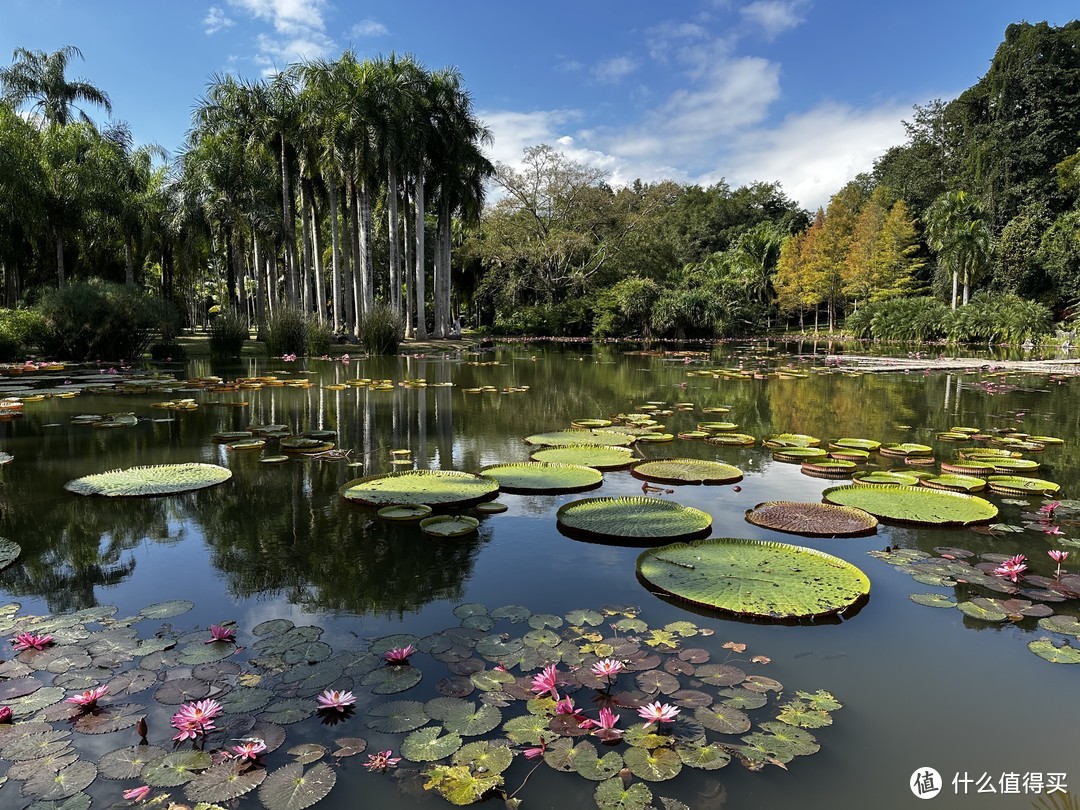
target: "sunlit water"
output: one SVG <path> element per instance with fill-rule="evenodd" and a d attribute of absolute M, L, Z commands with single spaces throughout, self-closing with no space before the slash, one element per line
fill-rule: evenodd
<path fill-rule="evenodd" d="M 961 529 L 939 530 L 882 525 L 876 536 L 854 539 L 799 539 L 751 526 L 742 514 L 759 502 L 778 499 L 817 501 L 830 482 L 808 477 L 759 448 L 723 448 L 687 440 L 639 447 L 644 457 L 689 456 L 727 461 L 746 472 L 739 488 L 684 486 L 665 496 L 713 515 L 713 535 L 796 542 L 846 558 L 870 576 L 871 601 L 844 623 L 803 626 L 753 624 L 693 613 L 651 594 L 634 575 L 638 548 L 575 542 L 556 531 L 557 507 L 583 496 L 501 496 L 509 511 L 482 518 L 478 536 L 440 541 L 341 502 L 336 491 L 349 478 L 390 471 L 391 449 L 408 448 L 418 468 L 475 470 L 492 463 L 528 460 L 527 434 L 566 428 L 573 418 L 608 417 L 650 401 L 694 403 L 695 409 L 663 420 L 669 433 L 693 429 L 707 406 L 727 406 L 740 431 L 757 435 L 778 431 L 930 443 L 946 459 L 956 446 L 933 442 L 934 432 L 955 425 L 1015 428 L 1065 438 L 1066 447 L 1046 450 L 1041 473 L 1074 496 L 1080 476 L 1075 449 L 1080 433 L 1071 383 L 1053 385 L 1044 377 L 1009 377 L 1021 390 L 987 393 L 981 374 L 810 375 L 807 379 L 727 381 L 686 375 L 688 370 L 763 363 L 751 348 L 728 347 L 692 364 L 605 348 L 558 351 L 519 345 L 478 357 L 438 357 L 222 365 L 194 361 L 177 376 L 307 375 L 316 385 L 309 389 L 267 388 L 230 394 L 196 393 L 200 410 L 175 414 L 149 407 L 161 397 L 86 396 L 27 404 L 24 418 L 0 424 L 0 448 L 16 457 L 3 471 L 1 534 L 23 545 L 21 561 L 0 575 L 3 594 L 31 614 L 115 603 L 123 616 L 159 600 L 190 598 L 197 608 L 174 621 L 187 630 L 234 618 L 242 633 L 270 617 L 323 626 L 332 645 L 404 631 L 421 636 L 459 623 L 452 608 L 465 602 L 516 604 L 554 615 L 611 603 L 636 604 L 651 627 L 686 617 L 715 632 L 707 647 L 733 639 L 772 659 L 764 671 L 790 691 L 827 689 L 845 704 L 830 727 L 814 731 L 822 751 L 755 774 L 734 763 L 710 773 L 688 770 L 653 791 L 697 807 L 912 807 L 911 776 L 921 766 L 935 767 L 946 779 L 939 806 L 1034 807 L 1037 795 L 953 795 L 953 774 L 988 775 L 1065 772 L 1071 793 L 1080 789 L 1076 749 L 1076 669 L 1042 661 L 1025 647 L 1043 634 L 1034 623 L 992 625 L 909 602 L 909 593 L 952 590 L 923 586 L 865 552 L 889 545 L 1025 552 L 1045 575 L 1053 540 L 1033 531 L 994 538 Z M 229 466 L 235 477 L 221 486 L 184 496 L 111 501 L 70 495 L 62 489 L 67 479 L 120 467 L 198 460 Z M 282 423 L 297 431 L 331 428 L 362 468 L 339 461 L 294 460 L 282 465 L 259 464 L 259 452 L 233 452 L 210 440 L 215 431 L 242 429 L 253 423 Z M 337 789 L 319 806 L 415 807 L 421 800 L 399 792 L 394 778 L 364 771 L 359 758 L 341 764 Z M 594 784 L 541 766 L 520 794 L 525 807 L 593 807 Z M 130 428 L 99 430 L 69 424 L 75 414 L 127 411 L 145 420 Z M 427 379 L 428 388 L 326 390 L 325 385 L 355 378 Z M 586 497 L 641 493 L 641 481 L 619 470 Z M 0 807 L 19 808 L 31 804 L 11 781 L 0 789 Z M 99 781 L 88 790 L 107 806 L 118 797 L 116 784 Z M 526 393 L 465 394 L 463 388 L 529 386 Z M 507 788 L 516 789 L 531 767 L 519 761 L 507 772 Z M 360 715 L 326 735 L 367 734 Z M 1022 507 L 1002 504 L 1002 521 L 1019 524 Z M 101 752 L 136 742 L 118 732 Z M 773 353 L 767 365 L 810 362 Z M 435 697 L 434 681 L 421 686 L 412 699 Z M 245 408 L 207 404 L 243 398 Z M 317 728 L 296 737 L 319 739 Z"/>

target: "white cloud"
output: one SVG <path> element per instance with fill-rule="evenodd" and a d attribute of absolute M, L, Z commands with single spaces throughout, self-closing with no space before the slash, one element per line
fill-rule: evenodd
<path fill-rule="evenodd" d="M 221 30 L 235 25 L 235 21 L 228 17 L 223 10 L 223 9 L 217 6 L 211 6 L 203 20 L 204 30 L 207 35 L 211 35 Z"/>
<path fill-rule="evenodd" d="M 258 20 L 272 24 L 274 34 L 259 33 L 256 38 L 256 53 L 251 59 L 262 68 L 264 75 L 270 75 L 284 68 L 290 63 L 327 56 L 335 50 L 336 46 L 332 38 L 326 33 L 323 13 L 327 0 L 228 0 L 230 6 Z"/>
<path fill-rule="evenodd" d="M 593 76 L 596 81 L 605 84 L 615 84 L 636 70 L 637 64 L 633 59 L 627 56 L 619 56 L 604 61 L 595 66 L 593 70 Z"/>
<path fill-rule="evenodd" d="M 542 143 L 553 144 L 568 135 L 567 126 L 570 122 L 580 119 L 581 115 L 576 110 L 555 110 L 526 112 L 483 110 L 477 112 L 478 116 L 493 134 L 493 143 L 484 150 L 488 158 L 494 162 L 517 165 L 521 158 L 524 148 Z"/>
<path fill-rule="evenodd" d="M 650 56 L 662 62 L 666 62 L 672 50 L 682 43 L 689 41 L 696 41 L 708 38 L 708 32 L 703 26 L 689 22 L 678 22 L 666 21 L 646 31 L 645 44 Z"/>
<path fill-rule="evenodd" d="M 755 0 L 749 4 L 740 8 L 739 12 L 745 21 L 760 27 L 767 38 L 771 39 L 803 22 L 804 18 L 801 12 L 803 5 L 802 0 Z"/>
<path fill-rule="evenodd" d="M 314 59 L 326 56 L 334 50 L 334 42 L 321 32 L 312 30 L 294 36 L 277 38 L 264 34 L 259 34 L 256 40 L 258 51 L 253 60 L 262 67 L 264 75 L 270 75 L 282 70 L 292 63 Z"/>
<path fill-rule="evenodd" d="M 383 24 L 371 19 L 364 19 L 352 26 L 350 33 L 350 37 L 370 37 L 385 36 L 389 35 L 389 29 Z"/>
<path fill-rule="evenodd" d="M 310 29 L 324 32 L 325 26 L 323 15 L 327 0 L 229 0 L 230 5 L 247 12 L 258 19 L 271 22 L 278 33 L 288 35 L 295 35 Z"/>

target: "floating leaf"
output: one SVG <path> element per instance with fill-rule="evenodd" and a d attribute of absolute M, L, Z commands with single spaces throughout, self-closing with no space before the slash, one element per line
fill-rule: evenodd
<path fill-rule="evenodd" d="M 482 770 L 493 774 L 501 773 L 512 764 L 514 753 L 505 743 L 493 740 L 486 740 L 466 744 L 453 755 L 452 764 L 467 766 L 474 771 Z"/>
<path fill-rule="evenodd" d="M 643 783 L 633 783 L 627 788 L 621 778 L 615 777 L 604 781 L 597 787 L 594 797 L 599 810 L 644 810 L 652 803 L 652 793 Z"/>
<path fill-rule="evenodd" d="M 804 728 L 818 728 L 831 725 L 832 721 L 831 715 L 824 711 L 811 707 L 809 703 L 801 700 L 793 700 L 782 707 L 776 719 L 787 724 Z"/>
<path fill-rule="evenodd" d="M 426 724 L 430 718 L 424 704 L 417 701 L 394 701 L 377 705 L 368 710 L 366 724 L 369 728 L 386 733 L 400 733 L 412 731 Z"/>
<path fill-rule="evenodd" d="M 598 429 L 600 430 L 569 430 L 530 435 L 523 440 L 528 444 L 549 447 L 570 447 L 584 445 L 617 446 L 627 446 L 633 444 L 635 436 L 612 430 Z"/>
<path fill-rule="evenodd" d="M 245 760 L 233 759 L 214 765 L 188 782 L 185 788 L 185 794 L 191 801 L 216 803 L 233 800 L 249 792 L 259 786 L 266 779 L 267 771 L 262 768 L 249 768 Z"/>
<path fill-rule="evenodd" d="M 318 705 L 313 701 L 302 699 L 288 699 L 272 703 L 265 708 L 260 717 L 267 722 L 283 725 L 287 725 L 301 721 L 315 714 Z"/>
<path fill-rule="evenodd" d="M 419 524 L 422 531 L 426 534 L 438 537 L 456 537 L 475 533 L 479 526 L 479 521 L 475 518 L 465 515 L 438 515 L 422 519 Z"/>
<path fill-rule="evenodd" d="M 327 752 L 326 747 L 315 743 L 308 743 L 295 746 L 287 751 L 289 755 L 294 757 L 297 762 L 304 765 L 310 764 L 323 758 Z"/>
<path fill-rule="evenodd" d="M 56 801 L 73 796 L 89 786 L 97 777 L 97 769 L 90 761 L 79 760 L 56 772 L 41 769 L 22 785 L 22 795 L 35 797 L 40 800 Z"/>
<path fill-rule="evenodd" d="M 453 733 L 443 734 L 442 726 L 432 726 L 415 731 L 406 736 L 401 745 L 402 756 L 413 762 L 426 762 L 439 760 L 449 756 L 462 746 L 461 737 Z"/>
<path fill-rule="evenodd" d="M 419 683 L 422 677 L 422 671 L 417 667 L 406 665 L 398 665 L 394 666 L 382 666 L 364 675 L 361 680 L 362 685 L 370 687 L 373 694 L 396 694 L 407 690 Z"/>
<path fill-rule="evenodd" d="M 317 764 L 305 772 L 303 766 L 298 763 L 291 763 L 276 770 L 265 778 L 259 790 L 259 799 L 268 810 L 301 810 L 314 804 L 329 794 L 336 782 L 336 773 L 324 763 Z"/>
<path fill-rule="evenodd" d="M 602 473 L 590 466 L 538 461 L 487 466 L 481 469 L 481 474 L 496 481 L 502 491 L 525 493 L 546 493 L 550 494 L 579 492 L 597 487 L 602 483 Z"/>
<path fill-rule="evenodd" d="M 861 509 L 817 503 L 808 503 L 785 501 L 772 501 L 759 504 L 745 513 L 746 520 L 753 524 L 774 530 L 808 536 L 854 536 L 875 533 L 878 522 L 876 518 Z"/>
<path fill-rule="evenodd" d="M 479 709 L 475 703 L 464 702 L 448 712 L 441 718 L 447 731 L 462 736 L 477 736 L 485 733 L 497 727 L 502 721 L 502 715 L 498 708 L 485 704 L 480 704 Z"/>
<path fill-rule="evenodd" d="M 1074 636 L 1080 638 L 1080 621 L 1076 617 L 1064 615 L 1056 615 L 1051 617 L 1041 618 L 1037 625 L 1044 630 L 1057 633 Z"/>
<path fill-rule="evenodd" d="M 409 521 L 418 520 L 430 516 L 432 512 L 432 508 L 424 504 L 414 504 L 410 505 L 393 505 L 380 508 L 377 513 L 380 518 L 392 521 Z"/>
<path fill-rule="evenodd" d="M 744 473 L 732 465 L 719 462 L 690 458 L 667 458 L 640 462 L 633 467 L 631 472 L 635 477 L 649 481 L 674 484 L 719 484 L 734 483 L 742 479 Z"/>
<path fill-rule="evenodd" d="M 548 730 L 548 718 L 540 715 L 529 714 L 512 718 L 502 725 L 503 730 L 511 741 L 518 744 L 538 745 L 542 740 L 549 740 L 555 736 Z"/>
<path fill-rule="evenodd" d="M 957 604 L 954 597 L 936 593 L 918 593 L 909 595 L 909 599 L 917 604 L 930 607 L 945 608 L 955 608 Z"/>
<path fill-rule="evenodd" d="M 979 497 L 948 491 L 902 486 L 842 486 L 824 490 L 823 497 L 830 503 L 860 508 L 880 518 L 912 523 L 942 525 L 966 525 L 992 520 L 999 512 L 994 505 Z"/>
<path fill-rule="evenodd" d="M 43 687 L 43 682 L 38 678 L 30 676 L 20 677 L 5 680 L 0 680 L 0 703 L 5 703 L 13 699 L 25 696 L 31 694 L 39 689 Z"/>
<path fill-rule="evenodd" d="M 100 776 L 111 779 L 133 779 L 139 776 L 145 767 L 161 760 L 168 752 L 164 749 L 157 746 L 137 745 L 112 751 L 102 756 L 98 764 Z"/>
<path fill-rule="evenodd" d="M 729 764 L 731 757 L 719 744 L 712 743 L 707 745 L 678 745 L 675 750 L 684 765 L 705 770 L 716 770 Z"/>
<path fill-rule="evenodd" d="M 750 719 L 745 713 L 731 705 L 725 704 L 713 704 L 712 706 L 698 708 L 694 712 L 694 719 L 704 727 L 711 730 L 726 734 L 742 734 L 751 727 Z"/>
<path fill-rule="evenodd" d="M 1080 649 L 1074 648 L 1066 642 L 1058 644 L 1048 638 L 1041 638 L 1031 642 L 1027 645 L 1030 650 L 1040 657 L 1052 663 L 1067 664 L 1080 664 Z"/>
<path fill-rule="evenodd" d="M 496 496 L 499 488 L 496 482 L 471 473 L 449 470 L 409 470 L 409 471 L 370 476 L 349 481 L 339 489 L 339 494 L 347 500 L 373 506 L 382 506 L 404 504 L 421 504 L 432 506 L 464 505 L 490 499 Z"/>
<path fill-rule="evenodd" d="M 113 470 L 109 472 L 86 476 L 68 482 L 63 486 L 68 491 L 83 495 L 99 495 L 111 497 L 156 496 L 191 491 L 220 484 L 232 477 L 231 471 L 218 465 L 197 463 L 169 464 Z"/>
<path fill-rule="evenodd" d="M 344 758 L 354 756 L 364 752 L 367 748 L 367 741 L 361 738 L 353 737 L 343 737 L 335 740 L 339 748 L 331 753 L 333 757 L 340 758 Z"/>
<path fill-rule="evenodd" d="M 531 458 L 535 461 L 587 466 L 600 470 L 610 470 L 628 467 L 635 462 L 631 449 L 620 447 L 608 447 L 597 445 L 570 446 L 547 448 L 533 453 Z"/>
<path fill-rule="evenodd" d="M 919 478 L 909 473 L 903 472 L 876 470 L 856 473 L 852 476 L 854 483 L 861 485 L 915 486 L 919 484 Z"/>
<path fill-rule="evenodd" d="M 160 703 L 168 705 L 179 705 L 183 703 L 202 699 L 210 693 L 211 685 L 205 681 L 195 678 L 182 678 L 164 682 L 154 693 L 154 698 Z"/>
<path fill-rule="evenodd" d="M 1060 486 L 1053 482 L 1045 480 L 1012 475 L 991 475 L 986 479 L 992 492 L 1000 494 L 1013 495 L 1022 495 L 1039 494 L 1048 496 L 1060 491 Z"/>
<path fill-rule="evenodd" d="M 752 710 L 765 706 L 768 700 L 765 694 L 759 691 L 742 688 L 729 688 L 721 691 L 720 696 L 723 702 L 728 705 L 743 710 Z"/>
<path fill-rule="evenodd" d="M 64 800 L 50 801 L 38 801 L 29 805 L 25 810 L 89 810 L 92 800 L 90 796 L 84 792 L 79 792 Z"/>
<path fill-rule="evenodd" d="M 433 789 L 454 805 L 468 805 L 476 802 L 503 783 L 503 777 L 499 774 L 483 772 L 474 772 L 469 767 L 462 765 L 440 765 L 427 772 L 427 782 L 423 785 L 426 790 Z"/>
<path fill-rule="evenodd" d="M 714 539 L 671 545 L 647 551 L 638 557 L 637 571 L 640 578 L 664 592 L 689 602 L 741 615 L 778 619 L 805 619 L 843 612 L 869 595 L 869 581 L 862 571 L 841 559 L 818 551 L 785 544 L 750 540 Z"/>
<path fill-rule="evenodd" d="M 593 498 L 570 502 L 557 511 L 559 529 L 593 538 L 629 540 L 647 542 L 667 541 L 702 536 L 708 533 L 712 524 L 712 517 L 701 510 L 654 498 L 629 496 L 616 498 Z"/>
<path fill-rule="evenodd" d="M 1008 618 L 1006 613 L 1002 611 L 990 600 L 983 598 L 977 598 L 970 601 L 959 602 L 956 606 L 963 614 L 971 618 L 992 622 L 1003 622 Z"/>
<path fill-rule="evenodd" d="M 660 747 L 651 750 L 638 747 L 632 747 L 626 751 L 623 757 L 626 765 L 634 775 L 647 781 L 665 781 L 675 777 L 681 771 L 683 764 L 678 754 L 672 748 Z"/>
<path fill-rule="evenodd" d="M 4 742 L 0 752 L 3 758 L 11 761 L 34 760 L 42 757 L 53 756 L 68 749 L 70 742 L 70 732 L 65 730 L 54 730 L 38 733 L 22 734 Z"/>
<path fill-rule="evenodd" d="M 21 553 L 21 546 L 13 541 L 0 537 L 0 570 L 6 568 L 15 562 Z"/>
<path fill-rule="evenodd" d="M 229 714 L 251 714 L 257 712 L 269 704 L 273 697 L 273 692 L 265 688 L 237 686 L 218 699 L 224 713 Z"/>
<path fill-rule="evenodd" d="M 506 619 L 514 623 L 518 623 L 526 621 L 531 614 L 530 610 L 520 605 L 505 605 L 491 611 L 491 616 L 497 620 Z"/>

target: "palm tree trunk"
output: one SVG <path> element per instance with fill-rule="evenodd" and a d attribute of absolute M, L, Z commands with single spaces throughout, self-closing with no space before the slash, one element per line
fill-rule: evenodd
<path fill-rule="evenodd" d="M 965 268 L 963 280 L 963 295 L 962 304 L 966 306 L 969 302 L 970 290 L 970 272 Z"/>
<path fill-rule="evenodd" d="M 278 133 L 280 140 L 280 158 L 282 181 L 282 205 L 285 239 L 285 262 L 286 276 L 285 280 L 286 296 L 289 304 L 295 306 L 297 302 L 297 252 L 292 194 L 289 169 L 287 157 L 287 144 L 284 131 Z"/>
<path fill-rule="evenodd" d="M 958 271 L 954 269 L 952 275 L 951 309 L 955 310 L 957 308 L 958 286 Z"/>
<path fill-rule="evenodd" d="M 357 335 L 356 327 L 363 316 L 361 285 L 364 271 L 362 266 L 363 254 L 360 239 L 358 190 L 355 183 L 350 181 L 348 189 L 348 197 L 346 210 L 350 218 L 351 238 L 349 242 L 351 257 L 351 311 L 350 334 Z"/>
<path fill-rule="evenodd" d="M 401 315 L 401 286 L 400 241 L 398 210 L 398 186 L 396 172 L 391 163 L 388 173 L 387 199 L 388 223 L 388 255 L 390 267 L 389 277 L 390 283 L 390 306 L 396 314 Z"/>
<path fill-rule="evenodd" d="M 356 245 L 352 228 L 352 191 L 351 182 L 347 181 L 344 193 L 344 201 L 342 213 L 342 226 L 344 286 L 343 290 L 345 315 L 345 330 L 350 335 L 355 335 L 356 317 L 355 265 L 356 255 Z"/>
<path fill-rule="evenodd" d="M 303 310 L 308 314 L 311 310 L 311 255 L 312 251 L 310 245 L 311 236 L 309 219 L 307 214 L 310 203 L 306 182 L 302 179 L 299 184 L 301 229 L 302 241 L 302 266 L 300 275 L 301 285 L 301 294 L 300 299 Z"/>
<path fill-rule="evenodd" d="M 423 159 L 421 158 L 417 170 L 415 200 L 415 237 L 416 251 L 415 260 L 416 282 L 416 311 L 417 315 L 416 334 L 417 339 L 427 339 L 425 303 L 425 229 L 424 206 L 425 202 L 424 193 L 424 172 Z"/>
<path fill-rule="evenodd" d="M 132 254 L 131 239 L 126 233 L 124 236 L 125 275 L 125 283 L 129 285 L 134 284 L 133 259 Z"/>
<path fill-rule="evenodd" d="M 326 294 L 324 280 L 321 235 L 316 212 L 316 201 L 313 194 L 310 204 L 311 228 L 313 247 L 314 280 L 313 301 L 319 324 L 326 323 Z"/>
<path fill-rule="evenodd" d="M 59 227 L 55 232 L 55 246 L 58 281 L 58 287 L 62 289 L 65 285 L 64 246 L 64 239 Z"/>
<path fill-rule="evenodd" d="M 333 313 L 333 328 L 336 333 L 341 331 L 342 323 L 342 303 L 341 299 L 342 279 L 341 254 L 339 232 L 338 203 L 338 188 L 332 183 L 328 194 L 330 206 L 332 249 L 332 291 Z"/>
<path fill-rule="evenodd" d="M 363 256 L 364 273 L 363 280 L 363 302 L 365 314 L 370 312 L 374 305 L 374 274 L 372 245 L 373 239 L 371 208 L 371 195 L 370 184 L 366 177 L 361 185 L 360 206 L 360 222 L 361 248 Z"/>
<path fill-rule="evenodd" d="M 260 250 L 260 240 L 257 232 L 253 232 L 253 258 L 257 289 L 255 304 L 256 334 L 258 339 L 263 339 L 266 319 L 265 305 L 267 289 L 265 269 L 263 263 Z"/>
<path fill-rule="evenodd" d="M 412 327 L 414 308 L 414 276 L 411 270 L 414 264 L 415 248 L 412 232 L 410 212 L 411 208 L 407 182 L 402 185 L 403 199 L 403 215 L 402 220 L 405 251 L 405 269 L 404 275 L 405 295 L 404 319 L 405 331 L 405 337 L 411 337 L 415 334 Z"/>

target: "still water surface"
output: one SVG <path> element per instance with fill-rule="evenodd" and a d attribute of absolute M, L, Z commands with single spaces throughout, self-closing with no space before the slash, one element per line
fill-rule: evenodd
<path fill-rule="evenodd" d="M 907 785 L 918 767 L 933 766 L 947 781 L 938 806 L 1005 807 L 1062 806 L 1035 795 L 953 795 L 952 776 L 1066 772 L 1071 792 L 1080 791 L 1075 670 L 1031 655 L 1025 643 L 1043 635 L 1034 623 L 993 625 L 911 603 L 909 593 L 951 590 L 923 586 L 866 553 L 887 545 L 1028 554 L 1041 574 L 1050 574 L 1053 539 L 1033 531 L 993 538 L 964 529 L 940 530 L 882 525 L 874 537 L 800 540 L 746 523 L 743 512 L 763 500 L 817 500 L 830 482 L 801 475 L 799 466 L 775 462 L 765 448 L 721 448 L 686 440 L 640 447 L 643 457 L 697 457 L 726 461 L 746 472 L 739 488 L 684 486 L 665 496 L 713 515 L 713 535 L 797 542 L 847 559 L 867 573 L 872 585 L 870 603 L 844 623 L 800 626 L 753 624 L 690 612 L 647 591 L 633 573 L 639 549 L 574 541 L 556 530 L 557 507 L 581 497 L 641 494 L 641 482 L 625 471 L 605 472 L 603 487 L 584 496 L 501 496 L 509 511 L 482 518 L 478 536 L 436 542 L 411 525 L 390 524 L 341 502 L 336 489 L 351 477 L 390 471 L 391 449 L 408 448 L 418 468 L 476 471 L 486 464 L 529 460 L 524 435 L 569 427 L 570 420 L 630 412 L 646 401 L 695 403 L 663 421 L 670 433 L 693 429 L 707 406 L 727 406 L 740 431 L 758 436 L 779 431 L 929 443 L 945 459 L 956 447 L 934 442 L 934 433 L 954 425 L 1015 428 L 1065 438 L 1066 446 L 1042 453 L 1040 476 L 1059 482 L 1068 497 L 1080 492 L 1080 416 L 1072 380 L 1061 385 L 1037 376 L 1006 378 L 1016 389 L 987 388 L 985 374 L 812 374 L 805 379 L 728 381 L 687 375 L 687 370 L 762 363 L 751 348 L 727 347 L 691 364 L 604 348 L 559 351 L 517 346 L 478 357 L 382 358 L 356 361 L 262 362 L 228 366 L 194 360 L 176 376 L 308 376 L 316 385 L 309 389 L 271 388 L 243 392 L 245 408 L 209 405 L 175 415 L 149 407 L 161 397 L 86 396 L 27 404 L 24 418 L 0 424 L 0 448 L 16 457 L 4 472 L 0 534 L 23 545 L 22 560 L 0 576 L 2 596 L 32 614 L 114 604 L 123 616 L 162 599 L 192 599 L 197 607 L 175 621 L 186 630 L 234 618 L 243 632 L 270 618 L 326 627 L 325 639 L 345 641 L 405 632 L 420 636 L 459 624 L 451 610 L 460 603 L 521 604 L 540 614 L 613 604 L 636 604 L 650 627 L 685 618 L 716 632 L 699 647 L 735 640 L 772 659 L 764 672 L 792 691 L 827 689 L 845 704 L 830 727 L 815 731 L 821 752 L 757 774 L 736 764 L 708 773 L 689 770 L 653 790 L 697 808 L 908 807 L 918 803 Z M 112 501 L 71 496 L 61 488 L 71 478 L 120 467 L 181 461 L 218 462 L 234 472 L 225 485 L 183 496 Z M 295 431 L 331 429 L 362 469 L 336 460 L 259 464 L 258 453 L 232 452 L 211 440 L 212 433 L 260 423 L 283 423 Z M 320 807 L 449 807 L 400 793 L 395 779 L 362 770 L 359 758 L 340 767 L 338 786 Z M 541 766 L 520 794 L 525 807 L 593 808 L 593 784 Z M 144 420 L 130 429 L 98 430 L 69 424 L 77 413 L 129 412 Z M 357 378 L 450 382 L 455 387 L 326 390 L 326 385 Z M 0 789 L 0 807 L 20 808 L 29 804 L 11 783 Z M 1023 508 L 990 494 L 1006 523 L 1019 524 Z M 99 781 L 88 790 L 108 807 L 117 797 L 116 785 Z M 528 386 L 526 393 L 468 395 L 462 388 Z M 507 787 L 516 788 L 531 766 L 517 761 L 507 773 Z M 325 736 L 368 733 L 360 716 Z M 774 354 L 768 365 L 810 367 L 812 360 Z M 241 395 L 187 394 L 205 403 Z M 125 737 L 100 751 L 134 743 Z"/>

